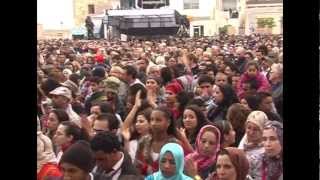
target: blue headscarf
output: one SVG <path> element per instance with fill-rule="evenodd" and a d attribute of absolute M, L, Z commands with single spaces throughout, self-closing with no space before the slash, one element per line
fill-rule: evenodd
<path fill-rule="evenodd" d="M 168 178 L 163 175 L 160 169 L 159 170 L 159 171 L 154 173 L 146 178 L 144 179 L 149 180 L 191 180 L 193 179 L 188 176 L 187 176 L 183 173 L 184 167 L 184 153 L 182 148 L 179 144 L 175 143 L 166 143 L 161 149 L 160 153 L 159 164 L 161 164 L 161 161 L 164 156 L 167 152 L 170 152 L 174 158 L 176 167 L 176 171 L 175 175 Z"/>

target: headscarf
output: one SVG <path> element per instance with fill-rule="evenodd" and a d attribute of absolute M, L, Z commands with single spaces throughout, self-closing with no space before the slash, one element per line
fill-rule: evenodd
<path fill-rule="evenodd" d="M 161 164 L 161 161 L 164 156 L 167 152 L 170 152 L 174 158 L 175 161 L 176 171 L 175 175 L 170 177 L 169 178 L 164 176 L 160 170 L 152 175 L 154 180 L 165 180 L 163 179 L 170 180 L 191 180 L 193 179 L 187 176 L 183 173 L 184 167 L 184 152 L 182 148 L 179 144 L 175 143 L 167 143 L 161 148 L 160 153 L 159 164 Z"/>
<path fill-rule="evenodd" d="M 165 90 L 169 91 L 175 94 L 177 94 L 182 91 L 183 91 L 183 87 L 177 82 L 175 81 L 176 82 L 171 82 L 165 86 Z"/>
<path fill-rule="evenodd" d="M 283 171 L 282 157 L 282 153 L 281 152 L 279 156 L 271 157 L 266 155 L 266 154 L 267 153 L 263 154 L 262 165 L 262 180 L 278 180 L 281 175 L 282 175 Z M 269 128 L 273 129 L 276 133 L 280 142 L 280 143 L 283 148 L 283 124 L 277 121 L 270 121 L 266 124 L 265 128 Z"/>
<path fill-rule="evenodd" d="M 215 126 L 209 125 L 204 125 L 200 130 L 197 136 L 196 143 L 195 145 L 196 151 L 186 156 L 186 160 L 188 160 L 190 159 L 197 164 L 198 170 L 200 171 L 204 170 L 210 166 L 212 166 L 216 161 L 216 156 L 218 152 L 220 149 L 220 139 L 221 137 L 220 132 Z M 214 132 L 217 140 L 216 142 L 217 144 L 215 148 L 214 150 L 213 148 L 214 153 L 212 155 L 208 156 L 201 154 L 201 152 L 199 150 L 199 146 L 201 139 L 201 138 L 206 131 L 207 131 L 210 130 Z"/>
<path fill-rule="evenodd" d="M 249 162 L 244 151 L 237 148 L 231 147 L 226 148 L 225 149 L 228 153 L 228 155 L 231 161 L 235 168 L 237 176 L 236 180 L 245 180 L 247 175 L 249 172 Z"/>
<path fill-rule="evenodd" d="M 265 124 L 269 121 L 267 116 L 264 112 L 260 111 L 253 111 L 248 115 L 246 123 L 250 122 L 258 126 L 261 132 L 263 131 Z M 248 142 L 248 141 L 246 133 L 242 140 L 243 144 L 244 150 L 247 150 L 256 147 L 263 147 L 263 145 L 261 141 L 259 144 L 253 144 L 252 142 Z"/>
<path fill-rule="evenodd" d="M 40 171 L 43 165 L 50 162 L 55 163 L 57 163 L 56 157 L 53 151 L 52 143 L 49 137 L 45 136 L 41 131 L 38 131 L 37 134 L 37 173 Z"/>

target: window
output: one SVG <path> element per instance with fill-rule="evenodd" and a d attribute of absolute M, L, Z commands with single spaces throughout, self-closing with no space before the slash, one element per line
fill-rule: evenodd
<path fill-rule="evenodd" d="M 199 0 L 184 0 L 184 9 L 199 9 Z"/>
<path fill-rule="evenodd" d="M 204 35 L 204 26 L 202 25 L 198 26 L 194 26 L 193 31 L 194 29 L 194 37 L 200 37 Z"/>
<path fill-rule="evenodd" d="M 93 4 L 89 4 L 88 7 L 88 14 L 95 14 L 95 8 Z"/>

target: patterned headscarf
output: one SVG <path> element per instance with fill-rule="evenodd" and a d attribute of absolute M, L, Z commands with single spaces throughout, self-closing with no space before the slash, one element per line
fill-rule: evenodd
<path fill-rule="evenodd" d="M 220 131 L 214 126 L 210 125 L 206 125 L 202 127 L 199 132 L 196 141 L 196 151 L 186 156 L 186 160 L 188 160 L 190 159 L 197 164 L 198 170 L 200 171 L 204 170 L 210 166 L 212 166 L 216 161 L 216 156 L 218 152 L 220 149 L 220 137 L 221 139 Z M 199 150 L 199 143 L 200 145 L 201 138 L 206 131 L 213 131 L 216 137 L 216 142 L 217 144 L 213 150 L 212 149 L 213 152 L 214 153 L 209 156 L 202 154 Z"/>

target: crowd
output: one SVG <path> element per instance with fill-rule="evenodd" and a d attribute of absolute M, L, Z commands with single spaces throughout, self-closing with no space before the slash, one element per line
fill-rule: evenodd
<path fill-rule="evenodd" d="M 193 38 L 181 38 L 169 37 L 165 39 L 142 40 L 134 39 L 125 42 L 118 40 L 72 40 L 68 39 L 38 40 L 37 47 L 37 92 L 38 118 L 37 141 L 37 179 L 94 180 L 114 180 L 137 179 L 158 180 L 167 179 L 178 180 L 182 179 L 233 180 L 282 180 L 282 144 L 283 140 L 282 93 L 283 80 L 282 35 L 263 35 L 253 34 L 249 36 L 228 36 Z"/>

